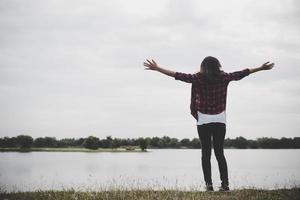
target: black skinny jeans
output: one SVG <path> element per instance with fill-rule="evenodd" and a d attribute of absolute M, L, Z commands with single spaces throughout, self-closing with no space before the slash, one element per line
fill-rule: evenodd
<path fill-rule="evenodd" d="M 227 187 L 229 183 L 228 180 L 228 172 L 226 160 L 224 154 L 223 148 L 224 144 L 224 140 L 226 131 L 226 125 L 223 123 L 207 123 L 209 124 L 197 125 L 198 134 L 201 142 L 202 147 L 202 166 L 204 177 L 206 184 L 212 184 L 211 171 L 211 161 L 210 163 L 211 155 L 211 138 L 213 138 L 213 143 L 214 151 L 218 164 L 220 174 L 220 178 L 222 182 L 222 185 L 227 185 Z"/>

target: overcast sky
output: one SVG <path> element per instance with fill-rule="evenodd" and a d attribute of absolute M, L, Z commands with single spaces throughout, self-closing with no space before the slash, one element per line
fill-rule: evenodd
<path fill-rule="evenodd" d="M 217 57 L 220 61 L 224 71 L 231 72 L 250 67 L 256 67 L 267 61 L 276 62 L 273 70 L 252 74 L 240 81 L 229 84 L 227 100 L 227 137 L 233 138 L 239 136 L 254 139 L 258 137 L 300 137 L 300 1 L 294 0 L 232 0 L 228 1 L 172 0 L 112 0 L 106 1 L 76 0 L 27 0 L 0 0 L 0 137 L 28 134 L 34 137 L 51 136 L 58 138 L 71 137 L 85 137 L 92 135 L 103 138 L 109 135 L 122 138 L 145 136 L 167 136 L 181 138 L 191 138 L 198 137 L 195 120 L 189 112 L 191 85 L 152 71 L 144 70 L 143 63 L 146 58 L 154 58 L 160 65 L 176 71 L 191 73 L 199 70 L 199 66 L 204 57 L 209 55 Z"/>

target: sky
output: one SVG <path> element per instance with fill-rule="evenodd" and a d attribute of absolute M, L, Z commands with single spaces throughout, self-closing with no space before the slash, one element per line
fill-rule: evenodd
<path fill-rule="evenodd" d="M 154 71 L 144 70 L 143 62 L 147 59 L 155 59 L 160 66 L 171 70 L 189 73 L 197 72 L 204 57 L 213 56 L 219 59 L 225 72 L 231 72 L 259 66 L 266 61 L 274 62 L 275 66 L 272 70 L 259 72 L 248 76 L 241 80 L 229 83 L 227 101 L 227 128 L 226 137 L 233 138 L 240 136 L 250 139 L 262 137 L 300 137 L 300 0 L 230 0 L 226 1 L 178 0 L 112 0 L 108 1 L 76 0 L 27 0 L 0 0 L 0 137 L 10 137 L 25 134 L 35 137 L 78 138 L 92 135 L 101 138 L 108 136 L 123 138 L 150 137 L 167 135 L 181 139 L 198 137 L 195 120 L 189 112 L 191 85 L 174 79 Z"/>

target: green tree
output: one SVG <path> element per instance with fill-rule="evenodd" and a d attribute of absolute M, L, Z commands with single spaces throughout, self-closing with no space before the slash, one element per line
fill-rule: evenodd
<path fill-rule="evenodd" d="M 150 143 L 151 146 L 155 147 L 159 147 L 159 143 L 160 139 L 159 137 L 152 137 Z"/>
<path fill-rule="evenodd" d="M 142 151 L 146 151 L 147 148 L 149 143 L 149 140 L 148 140 L 144 138 L 139 138 L 138 141 L 139 141 L 139 145 Z"/>
<path fill-rule="evenodd" d="M 164 139 L 160 139 L 158 142 L 157 147 L 160 148 L 166 148 L 166 146 L 163 140 Z"/>
<path fill-rule="evenodd" d="M 169 146 L 173 148 L 179 147 L 179 143 L 177 138 L 171 138 L 170 143 L 169 141 Z"/>
<path fill-rule="evenodd" d="M 17 141 L 18 145 L 22 148 L 31 148 L 33 143 L 33 138 L 31 136 L 27 135 L 21 135 L 17 136 Z"/>
<path fill-rule="evenodd" d="M 104 148 L 113 148 L 113 140 L 111 136 L 107 136 L 106 139 L 103 139 L 99 141 L 99 146 L 103 147 Z"/>
<path fill-rule="evenodd" d="M 192 149 L 193 148 L 200 148 L 201 147 L 199 138 L 193 138 L 191 142 Z"/>
<path fill-rule="evenodd" d="M 249 146 L 250 148 L 254 149 L 258 148 L 258 144 L 256 140 L 248 140 Z"/>
<path fill-rule="evenodd" d="M 89 136 L 88 139 L 87 137 L 83 144 L 84 147 L 90 149 L 98 149 L 99 138 L 93 136 Z"/>
<path fill-rule="evenodd" d="M 293 148 L 294 144 L 293 146 L 293 139 L 291 138 L 286 138 L 284 137 L 280 139 L 280 148 L 285 148 L 286 149 Z"/>
<path fill-rule="evenodd" d="M 257 141 L 260 148 L 266 148 L 275 149 L 280 148 L 280 140 L 275 138 L 271 138 L 263 137 L 262 138 L 258 138 Z"/>
<path fill-rule="evenodd" d="M 294 137 L 293 140 L 293 144 L 294 148 L 300 148 L 300 137 Z"/>
<path fill-rule="evenodd" d="M 59 146 L 58 142 L 59 143 L 56 139 L 55 137 L 38 137 L 40 138 L 36 138 L 34 141 L 33 145 L 37 147 L 57 147 Z"/>
<path fill-rule="evenodd" d="M 121 140 L 117 138 L 114 138 L 112 141 L 112 148 L 117 148 L 121 146 Z"/>
<path fill-rule="evenodd" d="M 75 146 L 75 139 L 73 138 L 64 138 L 59 141 L 58 142 L 58 146 L 60 147 L 64 147 Z"/>
<path fill-rule="evenodd" d="M 181 146 L 189 147 L 190 145 L 190 139 L 186 138 L 182 139 L 180 142 Z"/>
<path fill-rule="evenodd" d="M 10 138 L 8 137 L 4 137 L 2 140 L 1 148 L 2 147 L 17 147 L 18 145 L 17 138 L 15 137 Z"/>
<path fill-rule="evenodd" d="M 166 147 L 164 148 L 169 147 L 170 147 L 171 138 L 168 136 L 164 136 L 162 137 L 162 141 L 163 147 Z"/>
<path fill-rule="evenodd" d="M 243 137 L 237 137 L 236 139 L 232 140 L 232 146 L 238 148 L 247 148 L 249 145 L 248 141 Z"/>
<path fill-rule="evenodd" d="M 76 139 L 74 142 L 74 145 L 77 146 L 82 146 L 85 140 L 85 138 L 78 138 L 80 139 Z"/>

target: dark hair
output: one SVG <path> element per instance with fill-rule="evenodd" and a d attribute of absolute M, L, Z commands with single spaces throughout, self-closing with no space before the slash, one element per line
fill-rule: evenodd
<path fill-rule="evenodd" d="M 221 73 L 222 75 L 221 66 L 221 65 L 218 59 L 214 57 L 210 56 L 206 56 L 208 57 L 205 57 L 201 64 L 201 74 L 203 74 L 205 82 L 210 83 L 218 83 L 220 82 L 222 78 Z"/>

